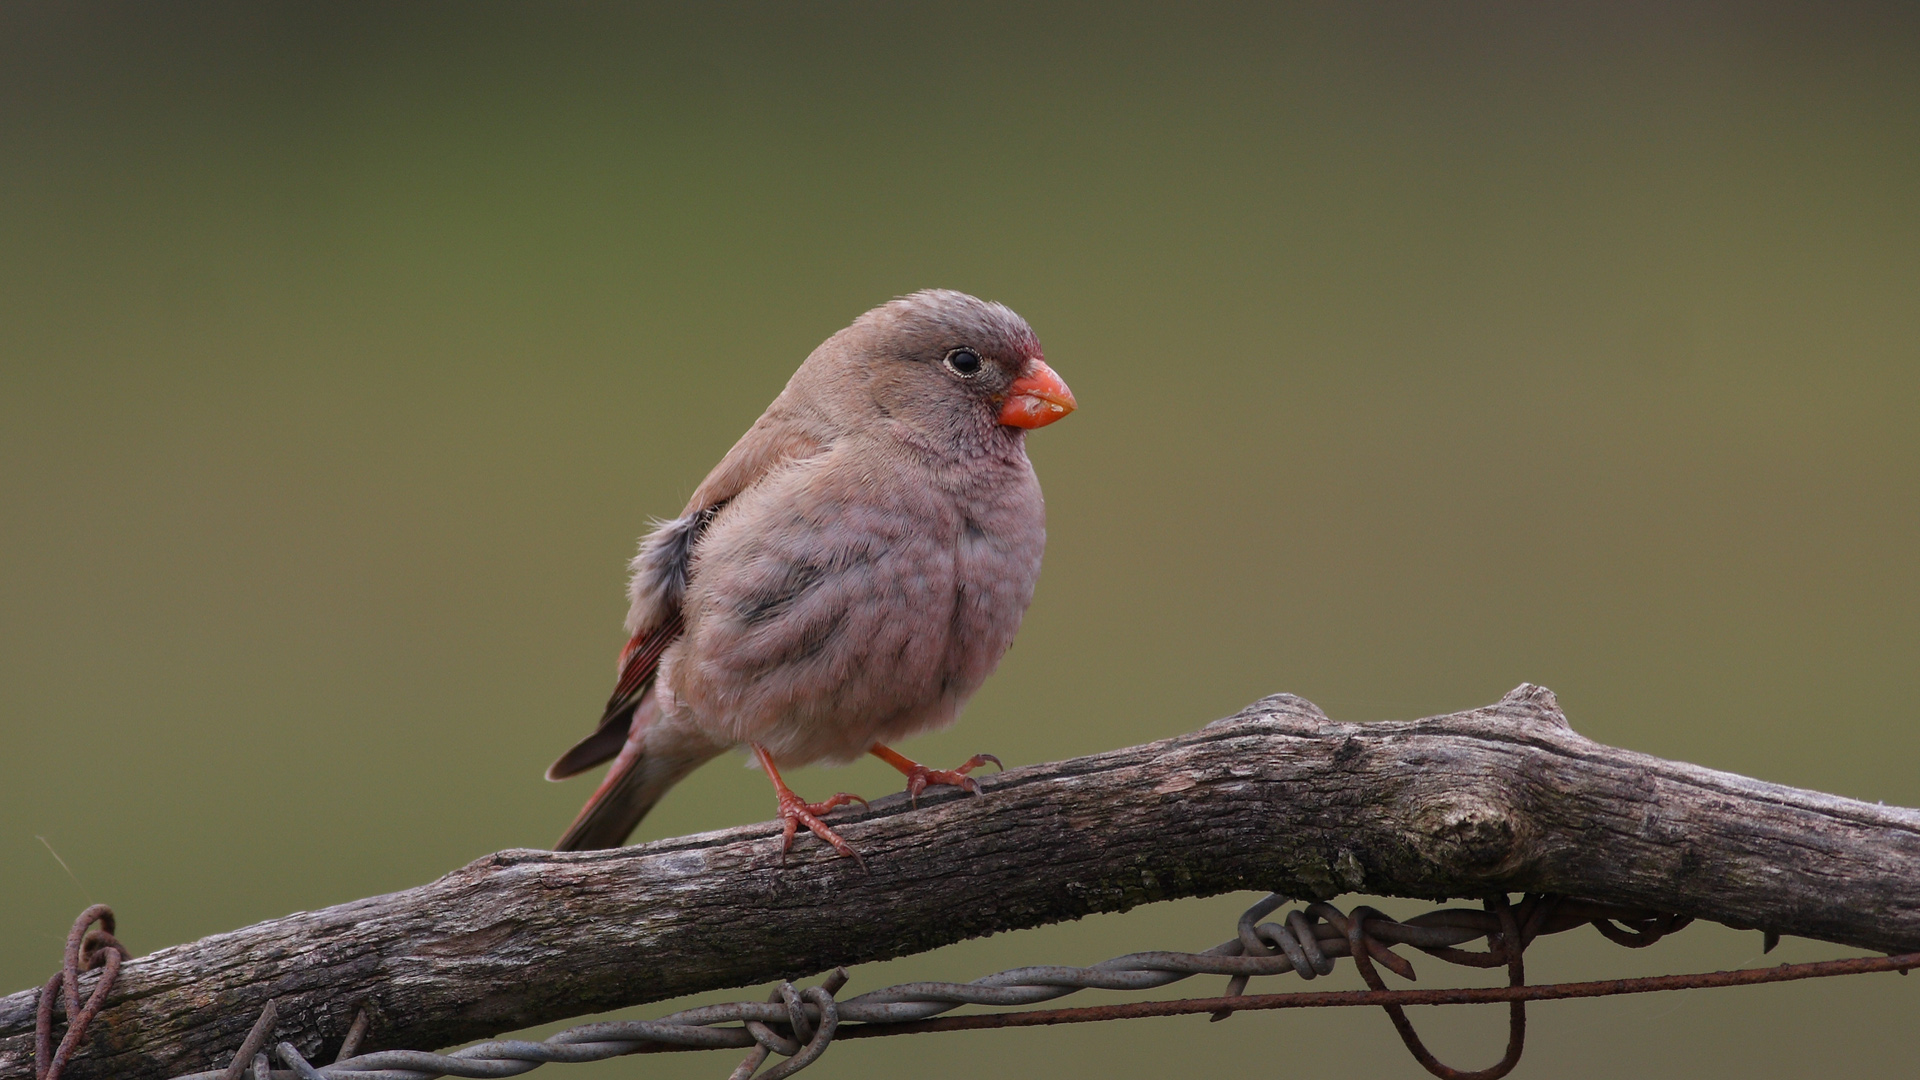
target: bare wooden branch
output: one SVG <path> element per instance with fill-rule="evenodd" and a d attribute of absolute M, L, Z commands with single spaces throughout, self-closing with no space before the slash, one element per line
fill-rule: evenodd
<path fill-rule="evenodd" d="M 1276 695 L 1188 736 L 985 778 L 983 797 L 931 797 L 915 812 L 899 796 L 834 821 L 872 873 L 803 838 L 784 866 L 775 866 L 772 823 L 587 854 L 504 851 L 415 889 L 261 923 L 128 962 L 69 1077 L 161 1078 L 226 1063 L 267 1001 L 279 1001 L 278 1035 L 312 1054 L 331 1054 L 364 1004 L 373 1019 L 364 1048 L 436 1048 L 580 1014 L 925 951 L 961 939 L 1181 897 L 1257 888 L 1309 899 L 1353 892 L 1438 899 L 1518 890 L 1557 892 L 1886 951 L 1920 949 L 1920 813 L 1784 787 L 1596 744 L 1572 732 L 1549 691 L 1525 684 L 1492 707 L 1407 723 L 1337 724 L 1298 697 Z M 0 998 L 0 1080 L 29 1077 L 35 990 Z"/>

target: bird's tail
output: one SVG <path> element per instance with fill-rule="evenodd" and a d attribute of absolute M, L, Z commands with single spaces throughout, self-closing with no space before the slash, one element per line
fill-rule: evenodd
<path fill-rule="evenodd" d="M 637 715 L 625 742 L 601 784 L 553 849 L 557 851 L 580 851 L 620 847 L 644 817 L 675 783 L 725 749 L 698 738 L 672 737 L 676 734 Z"/>

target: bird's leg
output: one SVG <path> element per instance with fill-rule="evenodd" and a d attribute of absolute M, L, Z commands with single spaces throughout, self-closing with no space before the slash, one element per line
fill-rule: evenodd
<path fill-rule="evenodd" d="M 861 861 L 859 856 L 845 840 L 821 821 L 819 817 L 842 805 L 857 801 L 866 807 L 867 800 L 841 791 L 822 803 L 806 803 L 784 783 L 768 751 L 757 742 L 749 744 L 756 758 L 775 788 L 778 805 L 778 814 L 783 823 L 783 836 L 781 850 L 782 862 L 796 835 L 798 826 L 804 824 L 815 836 L 831 845 L 840 855 Z"/>
<path fill-rule="evenodd" d="M 913 803 L 917 808 L 917 795 L 929 785 L 955 786 L 975 794 L 981 793 L 977 781 L 967 775 L 973 769 L 990 762 L 998 768 L 1004 768 L 998 758 L 990 754 L 977 754 L 954 770 L 931 770 L 884 745 L 876 743 L 869 752 L 895 768 L 908 778 L 908 792 Z"/>

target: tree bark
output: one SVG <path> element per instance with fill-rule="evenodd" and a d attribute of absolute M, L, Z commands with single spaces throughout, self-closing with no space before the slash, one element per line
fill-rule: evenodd
<path fill-rule="evenodd" d="M 557 1019 L 915 953 L 967 938 L 1175 898 L 1258 888 L 1308 900 L 1352 892 L 1435 899 L 1513 891 L 1556 892 L 1890 952 L 1920 949 L 1920 813 L 1785 787 L 1600 745 L 1575 734 L 1549 691 L 1525 684 L 1491 707 L 1412 722 L 1336 724 L 1305 700 L 1278 694 L 1188 736 L 984 778 L 982 796 L 933 795 L 915 812 L 898 796 L 834 819 L 870 872 L 803 835 L 783 866 L 776 865 L 777 827 L 770 823 L 597 852 L 502 851 L 418 888 L 261 923 L 129 961 L 67 1076 L 159 1079 L 226 1064 L 268 999 L 279 1001 L 278 1034 L 311 1055 L 330 1055 L 363 1004 L 373 1020 L 364 1048 L 438 1048 Z M 0 998 L 0 1080 L 30 1077 L 35 990 Z"/>

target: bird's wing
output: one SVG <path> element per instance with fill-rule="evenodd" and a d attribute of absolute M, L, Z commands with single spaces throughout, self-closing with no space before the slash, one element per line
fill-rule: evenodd
<path fill-rule="evenodd" d="M 688 515 L 726 503 L 781 465 L 813 456 L 821 451 L 833 438 L 822 420 L 790 403 L 784 393 L 736 443 L 697 488 L 682 515 Z"/>
<path fill-rule="evenodd" d="M 680 518 L 660 523 L 647 537 L 632 564 L 631 606 L 627 622 L 631 636 L 621 655 L 618 681 L 595 731 L 561 756 L 545 773 L 550 781 L 567 778 L 616 756 L 626 742 L 635 709 L 653 685 L 661 656 L 685 628 L 682 608 L 693 555 L 708 524 L 739 494 L 779 465 L 817 453 L 824 443 L 777 401 L 721 460 L 699 487 Z"/>

